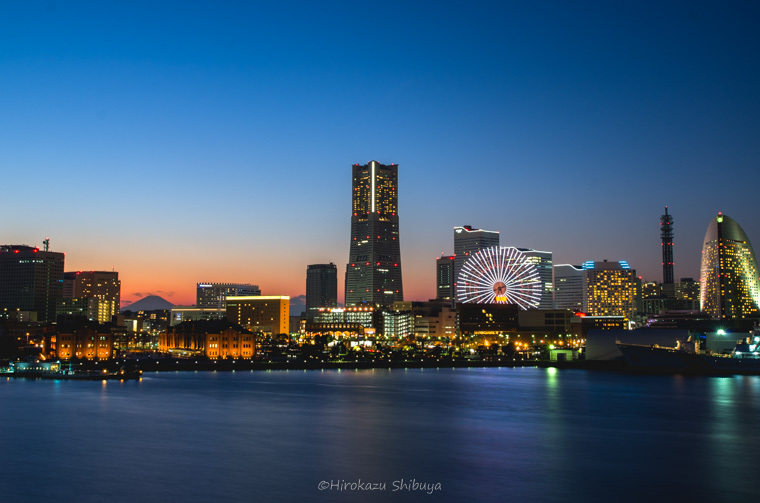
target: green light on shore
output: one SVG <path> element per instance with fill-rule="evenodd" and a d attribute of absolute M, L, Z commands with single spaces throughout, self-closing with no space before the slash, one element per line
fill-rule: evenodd
<path fill-rule="evenodd" d="M 717 222 L 720 223 L 724 222 L 723 221 L 723 217 L 722 216 L 718 216 L 717 218 Z"/>

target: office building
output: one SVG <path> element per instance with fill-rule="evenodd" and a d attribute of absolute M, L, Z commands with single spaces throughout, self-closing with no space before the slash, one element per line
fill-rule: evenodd
<path fill-rule="evenodd" d="M 436 299 L 450 301 L 453 303 L 456 297 L 454 269 L 455 256 L 441 256 L 436 259 Z"/>
<path fill-rule="evenodd" d="M 305 309 L 310 320 L 314 318 L 320 307 L 326 307 L 330 308 L 337 307 L 337 267 L 332 263 L 327 264 L 316 264 L 307 266 Z"/>
<path fill-rule="evenodd" d="M 257 285 L 247 284 L 223 283 L 197 283 L 196 307 L 203 308 L 216 308 L 221 310 L 225 309 L 227 296 L 256 296 L 261 295 L 261 291 Z"/>
<path fill-rule="evenodd" d="M 552 252 L 532 250 L 534 249 L 517 248 L 526 257 L 527 261 L 535 266 L 538 272 L 541 284 L 541 299 L 537 309 L 544 310 L 548 310 L 553 309 L 553 265 Z"/>
<path fill-rule="evenodd" d="M 583 311 L 590 316 L 621 316 L 632 320 L 636 309 L 636 281 L 635 270 L 631 269 L 626 261 L 612 262 L 605 261 L 600 262 L 588 261 L 583 264 L 584 276 L 584 294 Z"/>
<path fill-rule="evenodd" d="M 273 335 L 289 334 L 289 296 L 228 296 L 226 300 L 226 316 L 228 320 L 244 327 L 253 332 L 262 332 Z"/>
<path fill-rule="evenodd" d="M 710 221 L 705 235 L 702 253 L 701 272 L 701 309 L 714 319 L 735 319 L 757 316 L 760 299 L 760 285 L 758 279 L 758 267 L 755 255 L 748 237 L 736 221 L 725 215 L 719 214 Z"/>
<path fill-rule="evenodd" d="M 117 271 L 78 271 L 76 272 L 65 272 L 63 282 L 63 298 L 67 301 L 59 305 L 60 314 L 70 315 L 80 311 L 82 307 L 87 306 L 87 314 L 85 315 L 89 320 L 101 323 L 109 323 L 120 311 L 120 282 Z"/>
<path fill-rule="evenodd" d="M 390 305 L 396 301 L 403 300 L 403 293 L 399 236 L 398 195 L 398 164 L 384 165 L 374 161 L 364 165 L 355 164 L 352 168 L 352 207 L 350 253 L 345 275 L 345 306 L 354 306 L 364 303 L 371 303 L 381 305 Z"/>
<path fill-rule="evenodd" d="M 500 243 L 500 235 L 498 231 L 490 231 L 482 229 L 475 229 L 469 225 L 454 228 L 454 274 L 455 282 L 454 291 L 456 291 L 456 282 L 463 267 L 465 262 L 468 258 L 481 250 L 494 247 L 499 247 Z"/>
<path fill-rule="evenodd" d="M 38 248 L 24 245 L 0 245 L 0 310 L 9 311 L 23 311 L 36 312 L 38 322 L 50 322 L 55 321 L 57 303 L 63 296 L 64 254 L 50 251 L 43 251 Z"/>
<path fill-rule="evenodd" d="M 553 294 L 555 307 L 558 309 L 566 309 L 574 311 L 583 311 L 583 293 L 585 288 L 583 278 L 583 270 L 582 266 L 576 266 L 568 264 L 560 264 L 553 267 L 554 280 L 554 289 Z"/>

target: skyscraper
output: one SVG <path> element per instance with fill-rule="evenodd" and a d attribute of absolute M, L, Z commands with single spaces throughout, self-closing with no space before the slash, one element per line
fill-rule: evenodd
<path fill-rule="evenodd" d="M 337 267 L 332 263 L 327 264 L 316 264 L 307 266 L 306 291 L 305 308 L 308 315 L 311 319 L 320 307 L 337 307 Z"/>
<path fill-rule="evenodd" d="M 517 248 L 523 255 L 527 257 L 529 262 L 535 265 L 538 271 L 541 282 L 541 300 L 539 304 L 538 309 L 546 310 L 553 309 L 553 257 L 552 252 L 543 251 L 539 251 L 531 249 Z"/>
<path fill-rule="evenodd" d="M 456 297 L 454 266 L 455 256 L 441 256 L 436 259 L 436 300 L 449 300 L 453 304 Z"/>
<path fill-rule="evenodd" d="M 374 161 L 364 165 L 353 164 L 351 235 L 349 261 L 346 268 L 345 287 L 345 302 L 347 306 L 354 306 L 363 302 L 376 303 L 382 305 L 391 305 L 394 301 L 403 301 L 403 294 L 399 237 L 398 202 L 398 165 L 392 164 L 387 166 Z"/>
<path fill-rule="evenodd" d="M 612 262 L 604 261 L 600 262 L 588 261 L 583 263 L 584 277 L 583 311 L 592 316 L 626 316 L 630 321 L 635 313 L 636 290 L 635 285 L 636 278 L 635 270 L 631 269 L 626 261 Z"/>
<path fill-rule="evenodd" d="M 673 246 L 673 220 L 672 216 L 668 214 L 668 207 L 666 206 L 664 215 L 662 215 L 660 221 L 662 253 L 663 279 L 663 285 L 670 285 L 674 284 L 674 269 Z"/>
<path fill-rule="evenodd" d="M 499 247 L 500 240 L 498 231 L 490 231 L 482 229 L 474 229 L 469 225 L 454 228 L 454 249 L 455 253 L 454 266 L 454 281 L 456 282 L 464 264 L 467 259 L 479 251 L 488 248 L 495 247 Z"/>
<path fill-rule="evenodd" d="M 556 309 L 583 310 L 584 284 L 584 272 L 582 267 L 568 264 L 554 265 L 554 303 Z"/>
<path fill-rule="evenodd" d="M 114 316 L 118 314 L 120 309 L 120 282 L 117 271 L 79 271 L 77 272 L 65 272 L 63 283 L 63 299 L 81 300 L 90 299 L 96 302 L 88 302 L 88 318 L 103 323 L 110 322 Z"/>
<path fill-rule="evenodd" d="M 760 283 L 758 279 L 758 267 L 754 251 L 746 234 L 735 220 L 720 213 L 710 221 L 705 235 L 701 263 L 701 309 L 716 319 L 731 319 L 757 315 L 760 302 Z"/>
<path fill-rule="evenodd" d="M 50 322 L 55 321 L 56 311 L 56 303 L 62 298 L 64 267 L 64 253 L 43 251 L 38 248 L 24 245 L 1 245 L 0 250 L 0 309 L 11 310 L 29 311 L 37 313 L 37 321 L 44 322 Z"/>

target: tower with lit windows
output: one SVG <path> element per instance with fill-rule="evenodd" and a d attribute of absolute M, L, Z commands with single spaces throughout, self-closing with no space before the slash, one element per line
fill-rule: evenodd
<path fill-rule="evenodd" d="M 720 213 L 710 221 L 705 235 L 702 253 L 701 270 L 701 286 L 700 301 L 701 309 L 715 319 L 735 319 L 758 315 L 760 302 L 760 282 L 758 278 L 758 267 L 755 255 L 748 237 L 736 221 L 729 217 Z"/>
<path fill-rule="evenodd" d="M 373 160 L 364 165 L 353 164 L 351 235 L 349 261 L 346 268 L 345 287 L 345 302 L 347 306 L 354 306 L 363 302 L 390 305 L 394 302 L 403 300 L 403 294 L 399 237 L 398 200 L 398 164 L 384 165 Z"/>
<path fill-rule="evenodd" d="M 631 320 L 635 313 L 636 285 L 636 274 L 626 261 L 610 262 L 606 261 L 588 261 L 583 263 L 583 311 L 592 316 L 624 316 Z"/>

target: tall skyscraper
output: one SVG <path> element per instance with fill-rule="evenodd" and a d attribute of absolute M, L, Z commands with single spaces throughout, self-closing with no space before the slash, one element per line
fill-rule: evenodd
<path fill-rule="evenodd" d="M 214 308 L 222 310 L 226 308 L 226 297 L 231 296 L 261 296 L 261 291 L 257 285 L 247 284 L 217 283 L 197 283 L 196 307 L 201 308 Z"/>
<path fill-rule="evenodd" d="M 701 309 L 715 319 L 734 319 L 757 315 L 760 303 L 760 283 L 758 279 L 758 265 L 752 246 L 746 234 L 736 221 L 729 217 L 720 213 L 710 221 L 705 235 L 701 263 Z"/>
<path fill-rule="evenodd" d="M 583 310 L 584 284 L 584 280 L 583 267 L 566 264 L 554 265 L 554 301 L 556 309 Z"/>
<path fill-rule="evenodd" d="M 305 309 L 310 319 L 317 313 L 320 307 L 328 307 L 332 308 L 337 307 L 337 267 L 332 263 L 327 264 L 316 264 L 307 266 Z"/>
<path fill-rule="evenodd" d="M 660 224 L 662 247 L 663 284 L 664 285 L 670 285 L 674 284 L 674 269 L 673 246 L 673 220 L 672 216 L 668 214 L 668 208 L 666 205 L 665 210 L 665 214 L 661 216 Z"/>
<path fill-rule="evenodd" d="M 473 229 L 472 226 L 466 225 L 454 228 L 454 248 L 455 252 L 454 267 L 454 281 L 456 282 L 464 264 L 467 259 L 479 251 L 488 248 L 499 247 L 500 243 L 499 231 L 490 231 L 482 229 Z"/>
<path fill-rule="evenodd" d="M 612 262 L 604 261 L 600 262 L 588 261 L 583 264 L 584 276 L 584 312 L 592 316 L 626 316 L 630 320 L 634 316 L 636 307 L 636 279 L 635 270 L 631 269 L 626 261 Z"/>
<path fill-rule="evenodd" d="M 353 164 L 351 236 L 349 262 L 346 269 L 345 290 L 345 302 L 347 306 L 354 306 L 363 302 L 391 305 L 396 301 L 403 301 L 403 294 L 399 237 L 398 196 L 398 165 L 382 165 L 374 160 L 365 165 Z"/>
<path fill-rule="evenodd" d="M 38 248 L 24 245 L 0 245 L 0 310 L 14 310 L 37 312 L 37 321 L 44 322 L 50 322 L 55 321 L 56 313 L 56 303 L 62 298 L 63 288 L 64 262 L 64 254 L 50 251 L 43 251 Z"/>
<path fill-rule="evenodd" d="M 79 271 L 77 272 L 65 272 L 63 283 L 63 299 L 94 300 L 94 302 L 87 302 L 88 310 L 87 317 L 91 320 L 101 323 L 110 322 L 114 316 L 118 314 L 120 309 L 120 282 L 117 271 Z"/>
<path fill-rule="evenodd" d="M 529 263 L 535 265 L 538 271 L 541 282 L 541 300 L 539 304 L 538 309 L 546 310 L 553 309 L 553 265 L 552 252 L 540 251 L 529 249 L 518 248 L 527 259 Z"/>
<path fill-rule="evenodd" d="M 436 299 L 454 302 L 456 297 L 454 269 L 455 256 L 441 256 L 436 259 Z"/>

